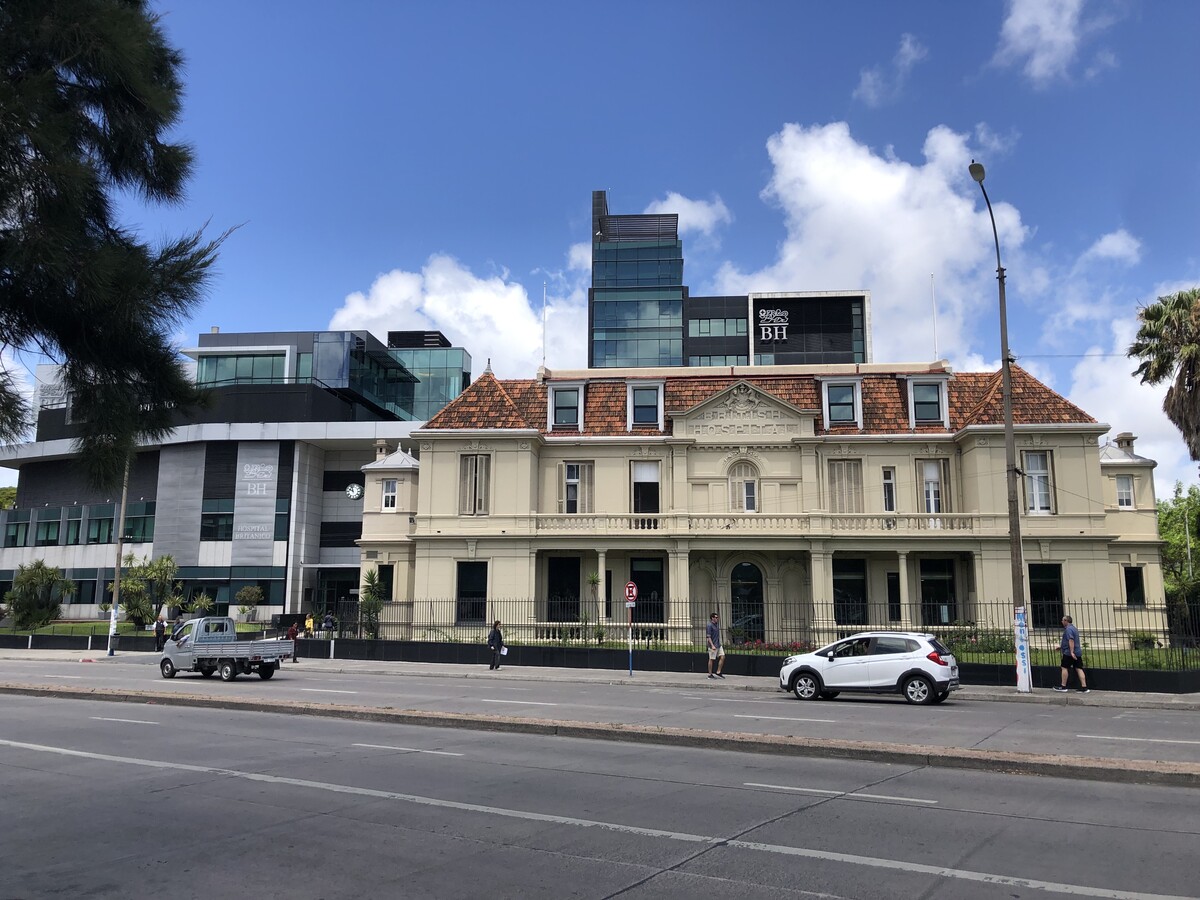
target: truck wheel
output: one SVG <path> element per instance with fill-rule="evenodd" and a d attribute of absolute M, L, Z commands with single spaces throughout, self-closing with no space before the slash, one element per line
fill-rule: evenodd
<path fill-rule="evenodd" d="M 173 678 L 176 673 L 176 668 L 170 659 L 165 658 L 160 661 L 160 670 L 163 678 Z"/>
<path fill-rule="evenodd" d="M 203 677 L 207 678 L 211 678 L 216 672 L 216 668 L 213 666 L 205 666 L 200 668 L 200 673 Z"/>
<path fill-rule="evenodd" d="M 237 677 L 238 671 L 235 661 L 231 660 L 222 660 L 219 665 L 219 672 L 221 680 L 227 682 L 233 681 Z"/>
<path fill-rule="evenodd" d="M 258 670 L 259 677 L 264 680 L 268 680 L 272 678 L 275 673 L 278 665 L 274 663 L 268 663 L 260 666 Z"/>

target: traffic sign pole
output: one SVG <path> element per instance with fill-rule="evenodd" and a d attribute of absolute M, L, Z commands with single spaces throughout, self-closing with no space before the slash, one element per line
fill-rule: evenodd
<path fill-rule="evenodd" d="M 625 589 L 626 606 L 628 615 L 628 636 L 629 658 L 629 674 L 632 678 L 633 670 L 633 650 L 632 627 L 632 615 L 638 594 L 638 590 L 636 584 L 631 581 L 626 584 Z"/>

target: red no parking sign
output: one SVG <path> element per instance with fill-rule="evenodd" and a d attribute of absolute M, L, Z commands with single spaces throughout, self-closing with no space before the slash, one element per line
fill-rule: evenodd
<path fill-rule="evenodd" d="M 631 581 L 625 585 L 625 593 L 626 605 L 629 609 L 635 606 L 638 593 L 637 585 Z"/>

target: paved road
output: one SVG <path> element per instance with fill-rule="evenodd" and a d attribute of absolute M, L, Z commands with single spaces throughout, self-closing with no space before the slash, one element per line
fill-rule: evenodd
<path fill-rule="evenodd" d="M 170 706 L 4 696 L 0 698 L 0 791 L 8 824 L 0 833 L 5 878 L 0 897 L 161 898 L 281 896 L 291 898 L 393 897 L 660 898 L 976 898 L 1079 896 L 1127 900 L 1195 896 L 1194 851 L 1200 840 L 1200 816 L 1193 793 L 1170 788 L 1023 778 L 987 773 L 441 729 Z"/>
<path fill-rule="evenodd" d="M 1123 761 L 1168 761 L 1200 765 L 1200 704 L 1188 698 L 1169 698 L 1178 708 L 1134 708 L 1108 705 L 1116 701 L 1137 703 L 1140 698 L 1096 693 L 1084 697 L 1040 692 L 1029 700 L 1003 692 L 966 688 L 943 706 L 913 708 L 898 698 L 842 697 L 832 702 L 803 703 L 776 690 L 773 679 L 730 679 L 718 683 L 692 675 L 646 673 L 612 684 L 619 674 L 586 670 L 506 670 L 494 675 L 479 667 L 304 660 L 300 665 L 287 665 L 268 683 L 251 676 L 228 684 L 192 675 L 162 680 L 150 655 L 120 655 L 94 663 L 78 663 L 78 654 L 36 659 L 12 654 L 0 660 L 0 682 L 79 688 L 134 690 L 245 700 L 294 701 L 319 704 L 645 726 L 848 741 L 886 742 L 934 747 L 1105 758 Z M 966 702 L 958 697 L 993 696 L 993 702 Z"/>

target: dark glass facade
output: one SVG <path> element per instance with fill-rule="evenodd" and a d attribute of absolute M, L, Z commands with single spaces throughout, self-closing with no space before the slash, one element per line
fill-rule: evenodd
<path fill-rule="evenodd" d="M 870 362 L 866 294 L 775 294 L 705 297 L 692 297 L 683 281 L 683 255 L 676 214 L 609 215 L 605 191 L 594 191 L 592 214 L 592 283 L 589 292 L 589 368 L 637 367 L 795 365 Z"/>

